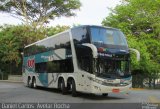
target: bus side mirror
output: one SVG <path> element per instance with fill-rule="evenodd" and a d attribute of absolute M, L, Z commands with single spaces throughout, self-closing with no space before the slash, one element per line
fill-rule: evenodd
<path fill-rule="evenodd" d="M 129 50 L 135 52 L 137 56 L 137 61 L 140 61 L 140 53 L 137 49 L 129 48 Z"/>

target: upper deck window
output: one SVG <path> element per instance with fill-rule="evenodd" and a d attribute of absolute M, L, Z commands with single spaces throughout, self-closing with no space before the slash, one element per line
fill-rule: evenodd
<path fill-rule="evenodd" d="M 89 34 L 86 27 L 76 27 L 78 28 L 74 28 L 70 31 L 72 31 L 73 40 L 75 45 L 78 44 L 86 43 L 90 43 Z"/>
<path fill-rule="evenodd" d="M 91 38 L 93 43 L 100 43 L 110 45 L 116 45 L 123 46 L 127 46 L 127 43 L 124 35 L 121 31 L 114 29 L 99 28 L 97 27 L 91 27 Z"/>

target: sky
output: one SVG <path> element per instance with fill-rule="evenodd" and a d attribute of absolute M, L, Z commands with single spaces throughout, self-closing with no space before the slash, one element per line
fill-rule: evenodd
<path fill-rule="evenodd" d="M 113 8 L 120 3 L 121 0 L 80 0 L 81 4 L 82 2 L 82 6 L 79 11 L 78 9 L 76 12 L 76 16 L 70 17 L 65 17 L 57 18 L 54 20 L 50 21 L 50 24 L 49 22 L 48 26 L 65 25 L 71 26 L 75 24 L 88 25 L 101 25 L 102 20 L 107 16 L 108 16 L 110 12 L 108 8 Z M 0 25 L 7 24 L 13 24 L 15 25 L 23 23 L 19 20 L 10 16 L 9 14 L 0 13 Z"/>

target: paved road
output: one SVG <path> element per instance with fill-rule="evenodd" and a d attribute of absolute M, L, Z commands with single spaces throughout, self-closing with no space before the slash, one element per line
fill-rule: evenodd
<path fill-rule="evenodd" d="M 160 103 L 160 90 L 131 90 L 129 94 L 109 94 L 109 96 L 108 97 L 104 97 L 100 95 L 82 94 L 81 92 L 78 97 L 72 97 L 70 94 L 66 95 L 62 95 L 58 90 L 52 89 L 39 88 L 37 89 L 32 89 L 24 86 L 23 83 L 16 83 L 4 82 L 0 82 L 0 103 L 10 102 L 15 103 L 23 102 L 24 103 L 141 103 L 145 102 L 154 103 Z"/>
<path fill-rule="evenodd" d="M 62 95 L 58 90 L 52 89 L 39 88 L 37 89 L 32 89 L 24 86 L 23 83 L 16 83 L 4 82 L 0 82 L 0 102 L 31 102 L 29 103 L 34 102 L 54 102 L 73 103 L 133 103 L 152 102 L 159 102 L 160 104 L 160 90 L 131 90 L 129 94 L 109 94 L 109 96 L 108 97 L 104 97 L 100 95 L 82 94 L 81 92 L 78 97 L 72 97 L 70 94 L 66 95 Z"/>

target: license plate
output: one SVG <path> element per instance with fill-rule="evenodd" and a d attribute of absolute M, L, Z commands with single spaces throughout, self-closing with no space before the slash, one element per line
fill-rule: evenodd
<path fill-rule="evenodd" d="M 121 91 L 118 89 L 112 89 L 112 92 L 115 93 L 119 93 Z"/>

